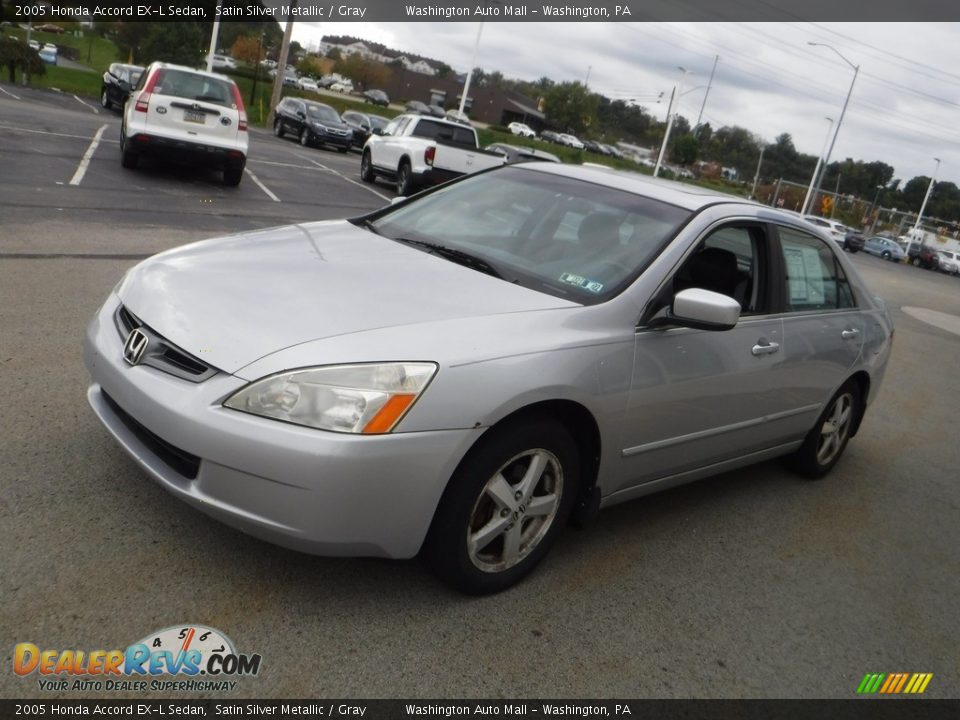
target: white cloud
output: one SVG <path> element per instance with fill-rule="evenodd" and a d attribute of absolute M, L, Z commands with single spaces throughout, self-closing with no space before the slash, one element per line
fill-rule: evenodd
<path fill-rule="evenodd" d="M 838 120 L 854 71 L 828 48 L 808 46 L 809 41 L 829 44 L 861 68 L 831 159 L 881 160 L 895 167 L 897 178 L 931 174 L 935 156 L 943 159 L 940 178 L 960 183 L 960 145 L 956 128 L 960 126 L 960 71 L 955 63 L 960 29 L 956 24 L 854 23 L 494 23 L 485 24 L 476 64 L 488 71 L 498 70 L 506 76 L 533 80 L 545 75 L 556 81 L 584 81 L 588 74 L 591 88 L 612 98 L 649 97 L 663 90 L 667 95 L 680 76 L 679 64 L 694 72 L 685 80 L 687 90 L 697 87 L 683 97 L 681 111 L 692 123 L 697 116 L 715 55 L 721 56 L 703 118 L 714 126 L 737 123 L 769 141 L 784 131 L 791 134 L 799 150 L 814 155 L 822 149 L 827 116 Z M 316 42 L 324 34 L 351 35 L 443 61 L 462 72 L 470 67 L 477 23 L 297 23 L 293 37 L 303 43 Z M 661 120 L 665 113 L 664 105 L 651 105 L 647 108 Z"/>

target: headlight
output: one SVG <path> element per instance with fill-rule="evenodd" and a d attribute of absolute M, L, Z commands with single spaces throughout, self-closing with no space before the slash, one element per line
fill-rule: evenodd
<path fill-rule="evenodd" d="M 249 384 L 223 402 L 225 407 L 261 416 L 325 430 L 352 433 L 389 433 L 412 406 L 437 371 L 437 364 L 416 362 L 328 366 L 290 371 L 267 377 Z"/>
<path fill-rule="evenodd" d="M 321 123 L 317 122 L 313 122 L 313 126 L 315 129 L 320 131 L 325 132 L 327 131 L 327 127 Z"/>

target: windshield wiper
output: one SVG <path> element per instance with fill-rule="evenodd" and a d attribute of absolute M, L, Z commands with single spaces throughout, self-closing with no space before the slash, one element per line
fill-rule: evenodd
<path fill-rule="evenodd" d="M 500 279 L 506 279 L 500 271 L 485 259 L 465 251 L 435 243 L 407 238 L 393 238 L 397 241 L 423 248 L 434 254 L 457 263 Z"/>

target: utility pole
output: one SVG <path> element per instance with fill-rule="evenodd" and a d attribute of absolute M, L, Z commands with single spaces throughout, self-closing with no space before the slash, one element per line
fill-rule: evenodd
<path fill-rule="evenodd" d="M 206 67 L 206 72 L 212 72 L 213 66 L 214 54 L 216 53 L 220 24 L 220 9 L 222 4 L 222 0 L 218 0 L 212 32 L 209 50 L 207 58 Z"/>
<path fill-rule="evenodd" d="M 936 182 L 936 178 L 938 173 L 941 162 L 940 158 L 934 158 L 936 161 L 936 166 L 933 176 L 932 176 L 914 226 L 912 231 L 913 239 L 916 240 L 918 232 L 919 231 L 923 215 L 933 188 Z M 923 245 L 923 239 L 919 240 Z"/>
<path fill-rule="evenodd" d="M 695 126 L 694 127 L 694 134 L 696 134 L 697 129 L 700 127 L 703 114 L 712 84 L 719 59 L 719 55 L 716 55 L 712 70 L 711 71 L 710 78 L 705 93 Z"/>
<path fill-rule="evenodd" d="M 835 186 L 834 199 L 831 205 L 830 218 L 833 219 L 838 199 L 839 199 L 839 183 L 841 178 L 841 174 L 838 170 L 838 174 Z"/>
<path fill-rule="evenodd" d="M 766 146 L 765 144 L 761 149 L 750 195 L 750 199 L 754 199 L 758 182 L 762 162 Z"/>
<path fill-rule="evenodd" d="M 462 94 L 458 110 L 461 115 L 465 114 L 464 110 L 466 103 L 469 90 L 472 79 L 473 70 L 476 65 L 477 57 L 484 23 L 480 21 L 478 29 L 470 68 L 466 77 Z"/>
<path fill-rule="evenodd" d="M 288 58 L 293 26 L 293 10 L 297 5 L 297 0 L 292 0 L 284 34 L 278 59 L 277 71 L 274 79 L 274 83 L 271 98 L 270 107 L 267 118 L 268 124 L 272 126 L 274 118 L 274 110 L 279 103 L 281 98 L 284 79 L 286 72 L 286 67 Z"/>

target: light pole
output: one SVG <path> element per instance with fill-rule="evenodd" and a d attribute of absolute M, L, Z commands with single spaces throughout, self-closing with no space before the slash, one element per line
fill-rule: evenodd
<path fill-rule="evenodd" d="M 922 220 L 923 214 L 932 191 L 941 162 L 940 158 L 934 158 L 936 161 L 936 165 L 935 170 L 929 184 L 919 212 L 917 218 L 916 222 L 913 228 L 912 234 L 915 241 L 917 238 L 917 234 Z M 923 239 L 919 240 L 923 245 Z"/>
<path fill-rule="evenodd" d="M 767 146 L 765 144 L 761 149 L 759 157 L 751 191 L 749 199 L 754 199 L 758 182 L 762 162 L 765 151 Z"/>
<path fill-rule="evenodd" d="M 835 131 L 821 169 L 821 175 L 816 182 L 816 191 L 819 192 L 822 181 L 822 177 L 825 172 L 828 165 L 837 136 L 845 115 L 846 110 L 859 72 L 860 66 L 852 63 L 837 50 L 832 46 L 828 44 L 808 41 L 808 45 L 825 47 L 831 50 L 847 64 L 854 69 L 854 74 L 838 122 L 837 120 Z M 807 211 L 806 202 L 802 212 L 805 214 Z"/>
<path fill-rule="evenodd" d="M 694 126 L 694 133 L 700 127 L 704 110 L 710 90 L 712 86 L 715 73 L 719 59 L 719 55 L 715 55 L 715 59 L 708 83 L 706 92 L 703 99 L 696 123 Z"/>
<path fill-rule="evenodd" d="M 831 135 L 831 130 L 834 122 L 832 118 L 824 117 L 829 122 L 827 134 L 825 137 L 824 146 L 819 156 L 809 185 L 807 191 L 801 210 L 801 214 L 805 215 L 808 211 L 808 207 L 811 200 L 811 195 L 819 173 L 827 143 Z"/>
<path fill-rule="evenodd" d="M 218 0 L 217 5 L 217 9 L 213 25 L 209 51 L 206 64 L 206 72 L 212 72 L 213 68 L 214 53 L 216 53 L 220 24 L 220 16 L 219 11 L 222 4 L 222 0 Z"/>
<path fill-rule="evenodd" d="M 468 71 L 465 81 L 458 110 L 461 115 L 463 115 L 466 102 L 472 78 L 473 70 L 475 66 L 484 23 L 480 21 L 478 28 L 470 69 Z"/>
<path fill-rule="evenodd" d="M 879 213 L 875 217 L 874 215 L 881 191 L 887 186 L 879 183 L 876 187 L 876 193 L 870 208 L 868 215 L 871 221 L 869 235 L 872 235 L 876 226 Z"/>
<path fill-rule="evenodd" d="M 691 72 L 683 66 L 677 66 L 682 73 L 678 84 L 671 99 L 670 107 L 668 111 L 668 118 L 664 138 L 659 152 L 657 161 L 652 176 L 657 177 L 661 166 L 676 114 L 674 111 L 674 99 L 678 108 L 679 100 L 682 93 L 682 88 L 686 75 Z"/>

